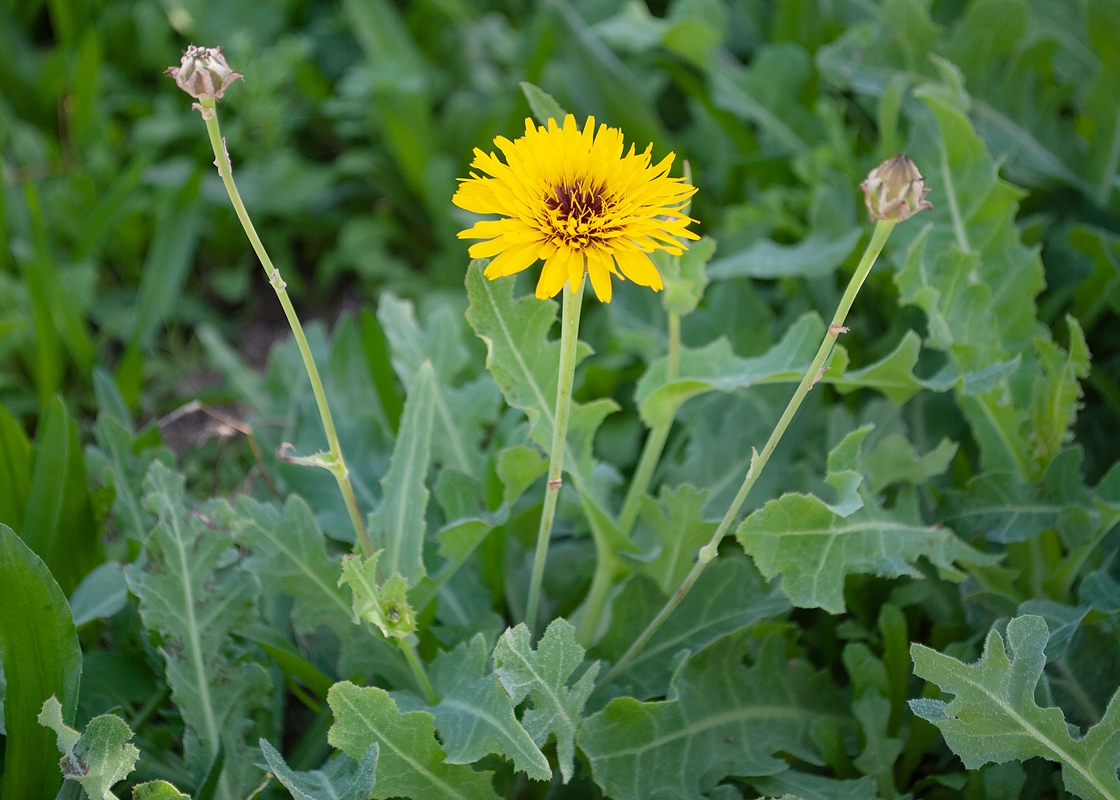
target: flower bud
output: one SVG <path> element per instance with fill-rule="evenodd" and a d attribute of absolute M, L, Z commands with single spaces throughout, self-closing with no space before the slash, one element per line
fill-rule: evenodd
<path fill-rule="evenodd" d="M 913 161 L 903 153 L 882 163 L 870 172 L 859 188 L 865 192 L 866 204 L 872 219 L 902 222 L 923 209 L 932 209 L 932 205 L 924 199 L 930 189 L 924 187 L 923 179 Z"/>
<path fill-rule="evenodd" d="M 222 48 L 197 47 L 191 44 L 183 55 L 180 67 L 169 67 L 166 73 L 173 77 L 180 88 L 195 98 L 221 98 L 225 90 L 234 79 L 243 79 L 242 75 L 231 70 L 222 54 Z"/>

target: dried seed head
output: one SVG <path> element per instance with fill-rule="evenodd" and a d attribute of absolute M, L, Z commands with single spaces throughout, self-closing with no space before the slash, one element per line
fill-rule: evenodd
<path fill-rule="evenodd" d="M 859 188 L 864 191 L 867 206 L 872 219 L 900 222 L 905 220 L 924 209 L 932 209 L 932 205 L 924 199 L 930 189 L 924 187 L 923 179 L 913 161 L 903 153 L 882 163 L 870 172 Z"/>
<path fill-rule="evenodd" d="M 173 77 L 180 88 L 195 98 L 221 98 L 226 88 L 236 79 L 243 79 L 242 75 L 231 70 L 222 54 L 222 48 L 197 47 L 191 44 L 183 55 L 180 66 L 168 68 L 167 73 Z"/>

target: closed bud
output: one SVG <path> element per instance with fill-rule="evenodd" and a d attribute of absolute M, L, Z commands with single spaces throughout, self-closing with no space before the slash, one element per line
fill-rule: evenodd
<path fill-rule="evenodd" d="M 932 209 L 932 205 L 924 199 L 929 190 L 924 185 L 923 178 L 913 161 L 903 153 L 882 163 L 870 172 L 865 180 L 859 186 L 865 192 L 866 205 L 873 220 L 891 220 L 898 222 L 905 220 L 924 209 Z"/>
<path fill-rule="evenodd" d="M 211 48 L 190 45 L 183 55 L 180 67 L 169 67 L 166 73 L 173 77 L 180 88 L 195 98 L 221 98 L 226 88 L 236 79 L 243 79 L 242 75 L 231 70 L 222 54 L 222 47 Z"/>

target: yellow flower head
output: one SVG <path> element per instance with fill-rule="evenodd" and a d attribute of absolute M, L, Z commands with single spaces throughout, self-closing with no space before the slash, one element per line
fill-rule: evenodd
<path fill-rule="evenodd" d="M 500 215 L 502 219 L 481 221 L 458 234 L 459 238 L 486 240 L 469 247 L 471 258 L 493 257 L 484 274 L 491 279 L 520 272 L 542 258 L 545 262 L 536 289 L 537 298 L 554 297 L 569 280 L 576 289 L 586 271 L 599 300 L 611 301 L 611 273 L 660 291 L 664 283 L 647 254 L 658 249 L 680 255 L 686 246 L 679 240 L 700 238 L 686 227 L 692 220 L 680 212 L 696 189 L 679 178 L 667 177 L 675 155 L 671 153 L 656 165 L 651 165 L 652 145 L 639 155 L 632 144 L 625 156 L 621 131 L 601 125 L 596 134 L 594 117 L 589 117 L 581 132 L 570 114 L 560 129 L 551 118 L 547 128 L 526 119 L 525 135 L 513 142 L 500 135 L 494 140 L 507 162 L 476 148 L 471 167 L 491 177 L 475 174 L 462 180 L 452 202 L 471 212 Z"/>

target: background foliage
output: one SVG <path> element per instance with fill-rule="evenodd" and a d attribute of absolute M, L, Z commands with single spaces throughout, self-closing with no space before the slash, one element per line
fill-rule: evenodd
<path fill-rule="evenodd" d="M 642 0 L 249 2 L 0 0 L 0 687 L 0 796 L 52 798 L 58 790 L 100 798 L 124 776 L 146 797 L 248 797 L 272 771 L 272 797 L 416 797 L 683 797 L 1120 797 L 1116 688 L 1120 686 L 1119 450 L 1120 422 L 1120 4 L 1115 0 Z M 555 304 L 528 298 L 534 276 L 486 283 L 454 234 L 470 222 L 449 200 L 474 148 L 519 131 L 530 112 L 520 82 L 538 84 L 566 109 L 621 127 L 627 139 L 688 160 L 698 191 L 691 211 L 704 235 L 660 296 L 623 284 L 609 307 L 587 302 L 569 464 L 545 587 L 550 628 L 537 643 L 520 623 L 540 502 L 548 413 L 529 389 L 555 380 Z M 188 42 L 219 45 L 245 78 L 219 103 L 224 133 L 245 201 L 309 328 L 362 508 L 417 614 L 418 644 L 440 702 L 422 700 L 403 656 L 361 617 L 360 564 L 338 583 L 352 535 L 332 478 L 275 457 L 282 441 L 310 454 L 324 441 L 300 358 L 221 187 L 200 121 L 164 72 Z M 593 687 L 689 569 L 810 359 L 871 230 L 854 188 L 873 165 L 905 148 L 925 174 L 934 208 L 899 226 L 855 306 L 837 352 L 746 504 L 752 514 L 637 661 L 599 692 Z M 673 419 L 666 451 L 632 533 L 613 523 L 646 430 Z M 610 564 L 610 613 L 598 631 L 578 628 L 596 564 Z M 666 309 L 685 310 L 680 375 L 668 378 Z"/>

